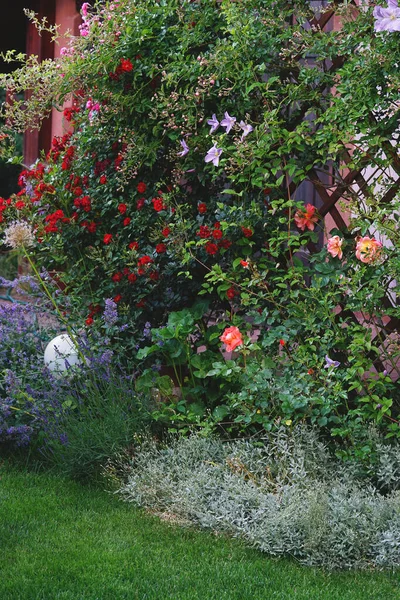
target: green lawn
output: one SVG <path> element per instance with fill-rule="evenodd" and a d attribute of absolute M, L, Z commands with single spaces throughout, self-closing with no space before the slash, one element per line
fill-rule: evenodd
<path fill-rule="evenodd" d="M 289 560 L 272 559 L 233 540 L 170 525 L 147 515 L 103 491 L 87 488 L 53 475 L 22 472 L 4 465 L 0 469 L 0 600 L 7 600 L 136 600 L 222 600 L 292 599 L 313 600 L 385 600 L 400 599 L 400 573 L 327 573 L 303 567 Z"/>

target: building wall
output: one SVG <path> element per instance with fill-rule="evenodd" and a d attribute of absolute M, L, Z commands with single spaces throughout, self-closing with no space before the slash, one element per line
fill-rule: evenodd
<path fill-rule="evenodd" d="M 57 23 L 60 27 L 59 31 L 62 37 L 68 30 L 74 35 L 79 34 L 80 16 L 76 0 L 33 0 L 30 7 L 38 14 L 39 18 L 46 17 L 50 24 Z M 24 139 L 24 163 L 29 166 L 39 157 L 41 150 L 48 151 L 54 135 L 61 135 L 66 131 L 62 116 L 62 111 L 53 110 L 51 116 L 44 121 L 40 131 L 34 130 L 26 133 Z M 61 49 L 66 42 L 66 38 L 61 37 L 56 44 L 52 43 L 49 35 L 45 34 L 39 36 L 35 26 L 28 22 L 26 41 L 26 54 L 36 54 L 40 60 L 59 56 Z"/>
<path fill-rule="evenodd" d="M 77 10 L 75 0 L 56 0 L 55 13 L 55 22 L 60 25 L 60 33 L 62 37 L 69 31 L 72 35 L 79 35 L 79 26 L 81 22 L 81 18 Z M 52 117 L 52 126 L 51 128 L 52 136 L 56 135 L 59 136 L 64 134 L 69 128 L 68 124 L 63 118 L 63 113 L 54 109 L 53 108 Z M 67 43 L 67 38 L 61 37 L 61 38 L 54 48 L 54 58 L 59 57 L 61 48 Z M 65 105 L 71 104 L 68 101 Z"/>

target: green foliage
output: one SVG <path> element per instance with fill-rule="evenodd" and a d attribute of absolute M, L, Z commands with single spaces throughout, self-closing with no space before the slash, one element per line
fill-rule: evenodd
<path fill-rule="evenodd" d="M 116 454 L 130 447 L 139 433 L 143 432 L 149 419 L 148 410 L 133 391 L 129 380 L 123 377 L 119 378 L 115 375 L 94 372 L 86 372 L 85 381 L 72 381 L 70 393 L 64 395 L 63 412 L 59 417 L 53 435 L 48 435 L 42 453 L 47 458 L 48 464 L 54 466 L 65 475 L 84 481 L 89 481 L 97 479 L 104 464 Z"/>

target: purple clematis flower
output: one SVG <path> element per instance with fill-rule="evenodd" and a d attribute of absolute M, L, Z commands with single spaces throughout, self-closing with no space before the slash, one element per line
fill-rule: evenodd
<path fill-rule="evenodd" d="M 233 126 L 236 121 L 236 118 L 229 115 L 228 112 L 225 112 L 224 114 L 224 118 L 221 122 L 220 125 L 226 128 L 226 133 L 229 133 Z"/>
<path fill-rule="evenodd" d="M 207 122 L 208 125 L 211 125 L 210 134 L 214 133 L 218 128 L 220 124 L 216 117 L 216 114 L 213 114 L 211 120 L 210 118 Z"/>
<path fill-rule="evenodd" d="M 214 166 L 218 166 L 219 162 L 219 159 L 223 151 L 223 149 L 221 148 L 217 148 L 216 144 L 214 144 L 214 146 L 210 149 L 209 149 L 205 158 L 205 162 L 208 163 L 208 162 L 212 162 Z"/>
<path fill-rule="evenodd" d="M 239 126 L 243 131 L 243 135 L 242 133 L 241 140 L 243 140 L 252 130 L 253 132 L 253 128 L 251 125 L 247 124 L 242 120 L 241 120 L 239 124 Z"/>
<path fill-rule="evenodd" d="M 180 143 L 183 149 L 182 151 L 178 153 L 178 156 L 182 157 L 189 153 L 189 148 L 185 140 L 181 140 Z"/>
<path fill-rule="evenodd" d="M 335 368 L 339 367 L 341 363 L 339 361 L 331 360 L 327 354 L 325 357 L 326 365 L 325 363 L 324 368 Z"/>
<path fill-rule="evenodd" d="M 377 6 L 374 8 L 373 15 L 375 18 L 374 30 L 378 32 L 381 31 L 387 31 L 391 32 L 396 31 L 400 31 L 400 9 L 398 6 L 398 0 L 388 0 L 388 6 L 385 8 L 381 6 Z"/>

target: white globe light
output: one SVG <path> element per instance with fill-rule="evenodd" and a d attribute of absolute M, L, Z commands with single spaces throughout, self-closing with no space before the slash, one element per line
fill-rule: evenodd
<path fill-rule="evenodd" d="M 50 341 L 46 347 L 44 354 L 44 361 L 47 367 L 54 373 L 63 373 L 68 369 L 68 365 L 72 366 L 77 364 L 80 362 L 78 349 L 75 343 L 68 334 L 61 334 Z"/>

